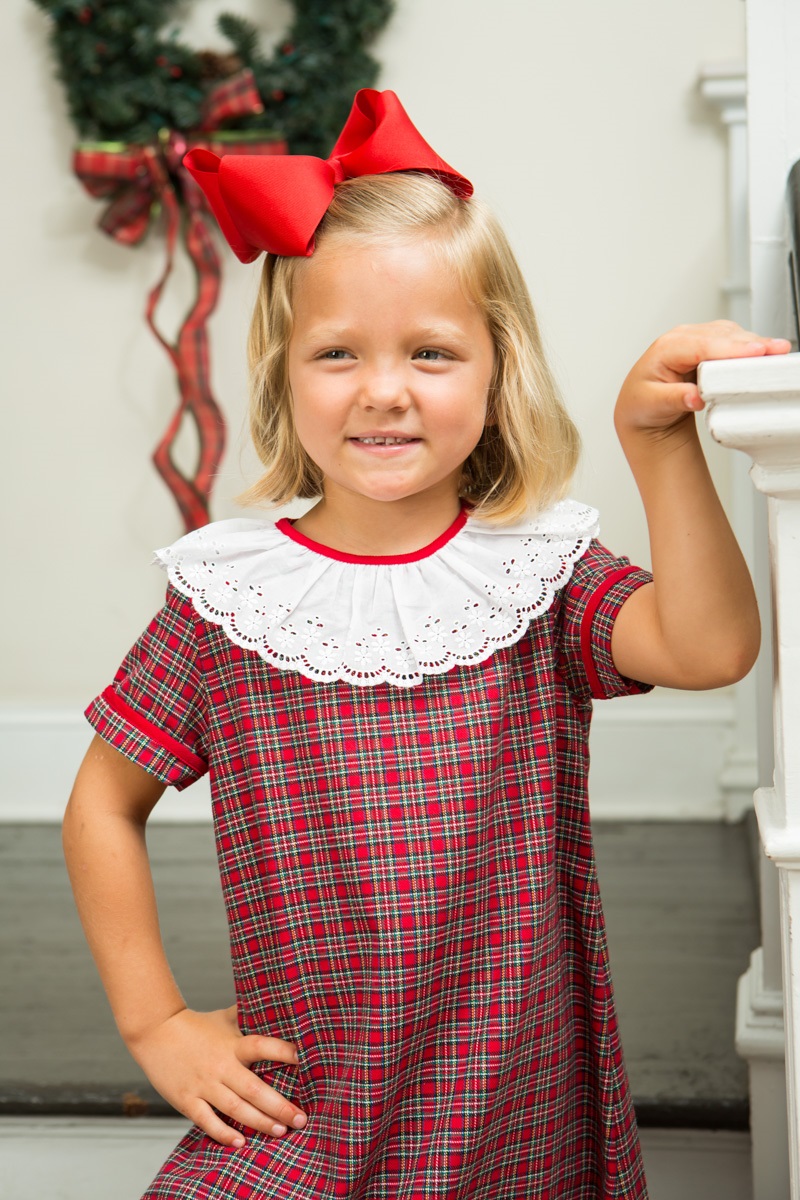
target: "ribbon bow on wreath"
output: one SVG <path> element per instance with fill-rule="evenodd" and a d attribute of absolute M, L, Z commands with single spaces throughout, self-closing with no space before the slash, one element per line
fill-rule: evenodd
<path fill-rule="evenodd" d="M 379 66 L 368 49 L 391 15 L 394 0 L 290 0 L 291 18 L 285 34 L 267 54 L 261 49 L 258 25 L 231 11 L 220 14 L 215 24 L 229 51 L 195 50 L 184 42 L 172 19 L 187 0 L 31 0 L 48 18 L 50 43 L 79 140 L 73 168 L 90 194 L 107 202 L 99 224 L 103 231 L 124 245 L 138 245 L 158 213 L 164 215 L 167 244 L 165 269 L 147 299 L 147 322 L 175 365 L 181 401 L 154 455 L 155 464 L 177 500 L 187 531 L 208 522 L 210 492 L 224 449 L 224 421 L 210 391 L 207 319 L 218 301 L 221 267 L 210 235 L 214 223 L 204 194 L 182 161 L 192 148 L 222 156 L 275 162 L 289 151 L 310 156 L 323 152 L 334 142 L 356 91 L 375 81 Z M 156 327 L 156 309 L 172 269 L 179 241 L 185 246 L 197 276 L 197 294 L 174 342 Z M 184 419 L 195 423 L 201 444 L 195 472 L 182 473 L 174 459 L 175 441 Z"/>
<path fill-rule="evenodd" d="M 175 498 L 188 531 L 208 523 L 210 492 L 224 452 L 225 432 L 223 417 L 210 389 L 207 320 L 217 304 L 220 288 L 220 261 L 211 236 L 213 221 L 201 192 L 182 163 L 188 149 L 261 156 L 287 153 L 285 141 L 263 141 L 263 133 L 214 132 L 224 120 L 264 112 L 251 70 L 246 69 L 214 86 L 205 97 L 200 128 L 195 136 L 164 129 L 157 144 L 79 143 L 73 158 L 74 171 L 92 197 L 111 200 L 98 222 L 103 231 L 124 245 L 136 245 L 144 238 L 153 216 L 163 209 L 166 217 L 166 262 L 160 278 L 147 297 L 146 318 L 149 326 L 172 360 L 180 391 L 179 405 L 153 456 L 153 462 Z M 156 309 L 171 272 L 180 233 L 198 279 L 195 299 L 173 343 L 156 325 Z M 176 464 L 172 453 L 182 423 L 188 417 L 195 422 L 199 440 L 199 456 L 194 474 L 186 475 Z"/>

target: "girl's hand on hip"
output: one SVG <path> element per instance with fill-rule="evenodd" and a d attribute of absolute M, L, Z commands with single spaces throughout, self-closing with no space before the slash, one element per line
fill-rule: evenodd
<path fill-rule="evenodd" d="M 720 320 L 704 324 L 679 326 L 658 338 L 632 368 L 622 385 L 615 411 L 615 424 L 621 439 L 627 432 L 666 436 L 687 427 L 693 414 L 705 407 L 697 387 L 697 367 L 701 361 L 783 354 L 792 348 L 787 339 L 763 337 L 742 328 L 732 321 Z"/>
<path fill-rule="evenodd" d="M 236 1005 L 226 1009 L 203 1013 L 186 1008 L 127 1042 L 130 1051 L 156 1089 L 172 1106 L 202 1129 L 209 1137 L 226 1146 L 241 1147 L 245 1142 L 244 1136 L 221 1119 L 218 1113 L 264 1134 L 279 1136 L 295 1126 L 295 1119 L 306 1115 L 248 1068 L 266 1059 L 295 1065 L 298 1060 L 294 1045 L 281 1039 L 262 1035 L 242 1035 L 238 1026 Z"/>

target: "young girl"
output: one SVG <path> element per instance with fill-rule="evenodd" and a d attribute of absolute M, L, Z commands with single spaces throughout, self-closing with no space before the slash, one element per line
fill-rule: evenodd
<path fill-rule="evenodd" d="M 65 848 L 78 906 L 123 1039 L 156 1088 L 194 1123 L 146 1193 L 146 1198 L 584 1200 L 647 1196 L 635 1123 L 618 1037 L 586 801 L 590 701 L 664 686 L 709 689 L 741 678 L 758 653 L 758 617 L 749 576 L 713 489 L 697 437 L 695 368 L 702 359 L 786 352 L 789 343 L 756 336 L 726 322 L 678 329 L 657 340 L 627 376 L 616 407 L 617 429 L 646 506 L 654 576 L 612 556 L 597 540 L 597 513 L 562 497 L 576 462 L 577 439 L 547 369 L 526 287 L 502 233 L 463 179 L 424 143 L 391 93 L 361 92 L 331 160 L 189 157 L 231 244 L 243 260 L 268 251 L 252 328 L 253 434 L 266 471 L 252 494 L 273 504 L 310 496 L 319 502 L 297 521 L 221 520 L 157 552 L 169 578 L 166 602 L 87 714 L 96 732 L 66 811 Z M 181 789 L 210 771 L 217 847 L 230 932 L 237 1002 L 222 1012 L 193 1012 L 176 987 L 163 952 L 145 846 L 145 822 L 167 784 Z"/>

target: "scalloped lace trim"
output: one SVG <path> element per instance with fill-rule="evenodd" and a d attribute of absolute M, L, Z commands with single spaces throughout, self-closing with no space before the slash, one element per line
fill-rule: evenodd
<path fill-rule="evenodd" d="M 296 671 L 317 682 L 345 681 L 360 687 L 384 682 L 406 688 L 420 684 L 425 676 L 446 672 L 456 665 L 475 665 L 523 636 L 530 621 L 548 609 L 599 528 L 597 511 L 566 499 L 528 520 L 501 527 L 470 519 L 441 549 L 413 563 L 341 563 L 296 542 L 271 523 L 239 518 L 210 524 L 155 552 L 175 588 L 191 600 L 199 616 L 222 627 L 230 640 L 280 669 Z"/>

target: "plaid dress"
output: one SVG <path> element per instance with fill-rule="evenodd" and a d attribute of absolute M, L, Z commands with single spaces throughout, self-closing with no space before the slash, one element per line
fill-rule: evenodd
<path fill-rule="evenodd" d="M 253 1070 L 309 1114 L 306 1128 L 273 1139 L 248 1130 L 244 1149 L 223 1148 L 193 1126 L 165 1163 L 143 1200 L 602 1200 L 647 1197 L 637 1133 L 617 1028 L 587 806 L 588 737 L 592 700 L 647 690 L 616 672 L 609 647 L 619 607 L 651 576 L 605 550 L 587 523 L 570 536 L 511 527 L 497 543 L 497 574 L 482 593 L 498 599 L 512 566 L 559 559 L 532 603 L 529 565 L 516 624 L 469 661 L 424 658 L 429 667 L 399 683 L 341 671 L 321 680 L 273 639 L 259 639 L 219 598 L 226 588 L 268 601 L 270 588 L 252 583 L 260 569 L 252 538 L 268 549 L 275 589 L 298 570 L 324 589 L 325 569 L 335 566 L 339 587 L 358 576 L 350 614 L 337 591 L 336 619 L 358 634 L 365 586 L 397 586 L 401 564 L 419 572 L 417 590 L 434 569 L 459 575 L 448 552 L 477 562 L 476 524 L 463 512 L 448 532 L 416 554 L 374 560 L 341 554 L 304 538 L 290 523 L 218 522 L 161 553 L 171 575 L 165 604 L 125 658 L 113 682 L 86 710 L 100 736 L 159 779 L 180 790 L 210 771 L 216 843 L 228 918 L 240 1028 L 294 1042 L 300 1064 L 261 1062 Z M 180 563 L 180 547 L 206 537 L 196 567 L 219 585 L 212 597 Z M 230 524 L 240 541 L 235 557 L 221 566 L 207 548 Z M 246 586 L 234 576 L 236 562 L 251 573 Z M 297 634 L 286 614 L 274 629 Z M 551 555 L 537 558 L 537 536 Z"/>

